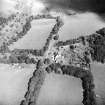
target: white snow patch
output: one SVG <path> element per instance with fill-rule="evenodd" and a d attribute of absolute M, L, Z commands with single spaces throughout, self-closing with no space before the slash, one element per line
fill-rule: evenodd
<path fill-rule="evenodd" d="M 15 68 L 15 69 L 13 68 L 9 65 L 4 64 L 0 64 L 0 105 L 19 105 L 21 101 L 24 97 L 25 93 L 27 90 L 27 86 L 29 79 L 32 75 L 34 70 L 34 66 L 30 66 L 29 68 L 25 67 L 21 69 Z"/>
<path fill-rule="evenodd" d="M 83 91 L 81 81 L 80 79 L 70 76 L 71 77 L 61 75 L 57 75 L 57 74 L 52 73 L 47 75 L 43 86 L 42 86 L 40 94 L 38 100 L 37 104 L 40 105 L 82 105 L 83 95 Z"/>

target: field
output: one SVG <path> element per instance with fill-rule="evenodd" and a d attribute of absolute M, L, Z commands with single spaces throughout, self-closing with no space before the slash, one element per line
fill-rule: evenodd
<path fill-rule="evenodd" d="M 48 19 L 50 20 L 46 19 L 41 19 L 43 20 L 36 20 L 32 21 L 31 26 L 32 24 L 31 28 L 32 27 L 28 33 L 21 39 L 19 40 L 9 47 L 11 50 L 16 49 L 14 48 L 23 49 L 39 49 L 43 48 L 44 44 L 45 44 L 46 40 L 50 33 L 55 23 L 55 20 Z"/>
<path fill-rule="evenodd" d="M 28 81 L 30 77 L 31 77 L 34 69 L 34 66 L 30 65 L 27 66 L 26 64 L 23 68 L 19 68 L 18 66 L 16 67 L 12 67 L 14 66 L 4 64 L 0 64 L 0 105 L 19 105 L 21 101 L 22 98 L 23 100 L 23 97 L 26 91 L 27 91 Z"/>
<path fill-rule="evenodd" d="M 95 31 L 100 29 L 104 27 L 105 26 L 105 22 L 101 21 L 99 17 L 96 15 L 92 13 L 82 13 L 84 14 L 79 14 L 72 16 L 64 16 L 64 23 L 65 23 L 64 25 L 59 32 L 60 37 L 61 38 L 59 39 L 64 41 L 70 39 L 76 38 L 80 36 L 84 36 L 89 35 L 95 32 Z"/>

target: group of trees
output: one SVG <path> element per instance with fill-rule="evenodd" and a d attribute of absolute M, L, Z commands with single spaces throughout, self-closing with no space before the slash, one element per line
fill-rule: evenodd
<path fill-rule="evenodd" d="M 62 65 L 61 69 L 63 74 L 70 75 L 68 76 L 73 76 L 77 78 L 80 78 L 82 80 L 83 94 L 83 99 L 82 103 L 85 105 L 97 105 L 96 100 L 94 89 L 95 87 L 92 73 L 91 72 L 91 71 L 86 70 L 82 70 L 82 69 L 78 67 L 68 66 Z"/>
<path fill-rule="evenodd" d="M 27 52 L 35 56 L 43 56 L 45 52 L 48 48 L 51 40 L 52 40 L 52 39 L 55 34 L 54 40 L 57 40 L 58 38 L 56 35 L 59 30 L 59 29 L 61 26 L 61 22 L 60 18 L 57 18 L 56 21 L 57 22 L 54 26 L 51 32 L 50 33 L 49 37 L 46 39 L 46 42 L 43 48 L 39 50 L 33 50 L 35 49 L 30 50 L 26 49 L 28 50 L 23 51 L 23 53 Z M 27 17 L 26 21 L 27 22 L 23 25 L 22 30 L 21 32 L 16 31 L 15 35 L 16 34 L 18 34 L 14 36 L 14 35 L 5 42 L 3 43 L 5 44 L 1 45 L 1 50 L 3 50 L 2 53 L 7 47 L 8 49 L 8 47 L 11 43 L 12 45 L 14 41 L 15 42 L 20 38 L 24 36 L 29 30 L 31 27 L 31 21 L 35 18 L 31 16 L 29 17 Z M 18 55 L 18 60 L 16 60 L 17 59 L 16 55 L 17 56 L 16 52 L 15 55 L 11 57 L 10 57 L 13 61 L 10 62 L 16 62 L 18 61 L 19 63 L 19 59 L 20 59 L 20 62 L 24 62 L 22 61 L 21 60 L 25 59 L 24 58 L 24 53 L 22 58 L 22 55 L 20 58 L 19 57 Z M 13 17 L 13 18 L 17 16 L 13 15 L 10 19 L 10 16 L 9 19 L 10 21 L 12 17 Z M 19 52 L 21 51 L 17 50 L 18 53 L 21 53 Z M 44 18 L 44 16 L 40 16 L 41 19 L 41 17 Z M 49 17 L 47 18 L 51 18 L 53 17 Z M 14 52 L 16 51 L 11 51 Z M 26 55 L 25 58 L 26 60 Z M 1 20 L 3 20 L 2 18 Z M 13 60 L 15 59 L 15 61 Z M 4 22 L 5 24 L 5 21 Z"/>
<path fill-rule="evenodd" d="M 41 64 L 40 60 L 37 65 L 36 70 L 34 70 L 33 76 L 29 79 L 27 92 L 26 93 L 24 96 L 24 100 L 21 101 L 20 105 L 36 105 L 40 90 L 44 82 L 45 78 L 46 74 L 45 76 L 45 71 L 40 68 Z"/>
<path fill-rule="evenodd" d="M 53 63 L 49 65 L 46 69 L 47 73 L 49 73 L 54 72 L 58 74 L 59 73 L 60 75 L 61 71 L 62 70 L 59 70 L 61 66 L 59 63 Z"/>
<path fill-rule="evenodd" d="M 89 48 L 91 56 L 93 61 L 95 61 L 103 63 L 105 62 L 105 28 L 103 28 L 98 31 L 95 32 L 97 33 L 87 36 L 82 36 L 76 39 L 71 39 L 64 42 L 62 41 L 58 41 L 60 42 L 56 43 L 56 46 L 59 46 L 57 47 L 61 46 L 70 45 L 78 42 L 82 42 L 83 45 L 87 44 L 85 43 L 88 42 L 89 46 L 90 50 Z M 86 53 L 85 55 L 85 59 L 87 62 L 88 63 L 91 61 L 88 59 Z"/>
<path fill-rule="evenodd" d="M 8 32 L 5 38 L 4 39 L 3 45 L 2 43 L 0 46 L 1 48 L 0 49 L 4 50 L 6 49 L 3 49 L 4 45 L 8 47 L 11 43 L 12 45 L 14 41 L 15 42 L 20 38 L 24 36 L 29 30 L 31 27 L 31 20 L 28 16 L 25 20 L 26 20 L 26 22 L 22 27 L 22 31 L 20 32 L 16 31 L 12 31 L 16 33 L 10 33 L 12 34 L 10 38 L 10 36 L 8 36 Z M 2 24 L 9 25 L 8 22 L 9 20 L 9 22 L 13 20 L 14 22 L 14 20 L 16 16 L 17 15 L 12 14 L 14 15 L 9 16 L 11 17 L 6 18 L 0 17 L 0 24 L 4 25 Z M 14 24 L 10 25 L 11 29 L 14 29 L 13 26 L 15 26 L 15 22 Z M 2 33 L 1 36 L 3 37 Z M 19 18 L 21 18 L 20 16 Z M 20 22 L 19 24 L 21 24 Z M 1 28 L 3 28 L 2 26 Z M 17 18 L 16 17 L 16 19 L 17 19 Z M 16 22 L 16 24 L 17 24 L 17 23 Z M 12 26 L 13 27 L 11 27 L 11 26 Z"/>
<path fill-rule="evenodd" d="M 11 63 L 17 63 L 22 64 L 20 63 L 31 64 L 36 64 L 38 62 L 33 58 L 29 58 L 28 55 L 23 54 L 21 55 L 17 55 L 17 56 L 13 54 L 11 55 L 10 55 L 8 60 L 10 64 Z"/>
<path fill-rule="evenodd" d="M 17 15 L 13 14 L 10 16 L 6 18 L 2 16 L 2 14 L 0 14 L 1 16 L 0 17 L 0 27 L 1 25 L 0 31 L 3 27 L 4 29 L 4 26 L 8 24 L 8 22 L 12 20 L 13 19 L 15 19 L 13 18 Z"/>
<path fill-rule="evenodd" d="M 60 47 L 58 46 L 64 46 L 74 44 L 78 42 L 81 42 L 77 39 L 69 39 L 71 40 L 67 40 L 63 42 L 64 41 L 58 41 L 60 42 L 56 43 L 56 46 Z"/>
<path fill-rule="evenodd" d="M 31 54 L 34 56 L 39 56 L 40 52 L 36 50 L 20 49 L 16 49 L 12 51 L 11 54 L 10 59 L 13 60 L 13 62 L 22 63 L 31 64 L 35 64 L 38 62 L 34 59 L 36 58 L 32 58 L 28 56 Z M 14 61 L 14 60 L 15 60 L 16 61 Z"/>
<path fill-rule="evenodd" d="M 93 50 L 90 51 L 91 55 L 93 61 L 95 61 L 103 63 L 105 62 L 105 28 L 102 29 L 96 32 L 96 34 L 90 35 L 87 39 L 87 40 L 89 44 L 89 47 Z"/>
<path fill-rule="evenodd" d="M 81 42 L 82 42 L 84 46 L 86 41 L 85 36 L 80 36 L 80 37 L 73 39 L 67 40 L 63 42 L 64 41 L 59 41 L 59 42 L 55 44 L 58 46 L 64 46 L 73 44 Z"/>
<path fill-rule="evenodd" d="M 58 63 L 52 63 L 54 64 L 50 64 L 46 69 L 47 72 L 50 73 L 54 71 L 55 73 L 59 73 L 59 67 L 60 69 L 62 74 L 64 75 L 73 76 L 77 78 L 80 78 L 82 80 L 83 94 L 83 99 L 82 103 L 85 105 L 97 105 L 96 102 L 94 89 L 95 87 L 92 73 L 91 72 L 91 71 L 86 70 L 79 68 L 81 67 L 76 67 L 68 65 L 62 65 Z"/>
<path fill-rule="evenodd" d="M 6 23 L 7 21 L 7 19 L 2 17 L 0 17 L 0 26 Z"/>
<path fill-rule="evenodd" d="M 58 37 L 58 32 L 62 25 L 62 22 L 60 18 L 58 17 L 57 16 L 56 23 L 50 33 L 50 34 L 46 40 L 46 42 L 42 50 L 43 50 L 43 55 L 45 52 L 45 50 L 46 52 L 49 46 L 50 42 L 50 41 L 54 39 L 54 40 L 58 40 L 59 36 Z"/>

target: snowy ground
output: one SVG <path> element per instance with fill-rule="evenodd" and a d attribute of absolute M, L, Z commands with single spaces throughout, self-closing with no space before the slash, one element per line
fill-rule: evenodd
<path fill-rule="evenodd" d="M 72 77 L 66 76 L 64 76 L 51 73 L 50 75 L 47 75 L 43 86 L 40 93 L 37 104 L 40 105 L 82 105 L 83 94 L 82 83 L 81 85 L 81 80 L 77 78 L 70 76 Z"/>
<path fill-rule="evenodd" d="M 15 48 L 22 49 L 39 49 L 43 48 L 44 44 L 45 44 L 46 40 L 48 37 L 52 29 L 55 24 L 56 23 L 54 19 L 44 19 L 40 20 L 36 20 L 32 21 L 32 27 L 28 33 L 21 39 L 20 39 L 8 48 L 12 49 L 11 50 Z"/>
<path fill-rule="evenodd" d="M 0 64 L 0 105 L 19 105 L 21 101 L 22 100 L 24 95 L 27 90 L 27 84 L 29 80 L 29 79 L 32 75 L 34 68 L 34 67 L 35 66 L 31 65 L 25 67 L 24 65 L 24 68 L 14 67 L 10 65 L 2 64 Z"/>
<path fill-rule="evenodd" d="M 104 22 L 101 20 L 100 19 L 96 14 L 90 13 L 85 13 L 83 14 L 79 14 L 71 16 L 64 16 L 63 18 L 64 22 L 64 26 L 60 29 L 59 36 L 60 34 L 60 40 L 64 40 L 63 41 L 73 38 L 76 38 L 82 35 L 83 36 L 89 35 L 93 33 L 97 30 L 101 29 L 101 28 L 105 27 L 105 22 Z"/>
<path fill-rule="evenodd" d="M 103 64 L 98 63 L 94 63 L 90 66 L 92 66 L 92 71 L 94 78 L 95 87 L 95 91 L 99 98 L 101 97 L 101 99 L 103 99 L 105 105 L 105 65 Z"/>

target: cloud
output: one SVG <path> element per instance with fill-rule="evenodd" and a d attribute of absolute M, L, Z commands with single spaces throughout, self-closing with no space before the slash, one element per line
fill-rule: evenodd
<path fill-rule="evenodd" d="M 54 10 L 54 11 L 58 11 L 62 12 L 66 14 L 70 14 L 70 10 L 72 10 L 78 13 L 91 12 L 98 14 L 100 17 L 100 19 L 104 19 L 105 17 L 104 15 L 105 11 L 105 0 L 39 0 L 42 1 L 44 3 L 49 10 L 49 11 Z"/>
<path fill-rule="evenodd" d="M 82 12 L 89 11 L 90 11 L 98 13 L 104 13 L 105 11 L 105 0 L 45 0 L 41 1 L 44 2 L 48 7 L 52 9 L 55 8 L 60 8 L 71 9 Z"/>

